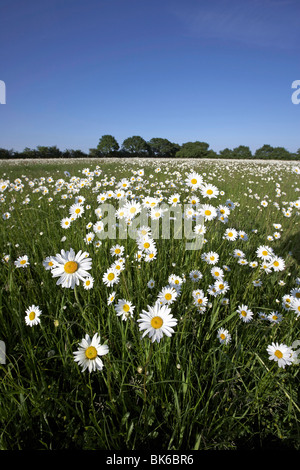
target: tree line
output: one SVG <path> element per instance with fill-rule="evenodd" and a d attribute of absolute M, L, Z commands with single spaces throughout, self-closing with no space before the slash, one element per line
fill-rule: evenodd
<path fill-rule="evenodd" d="M 34 149 L 26 148 L 22 151 L 9 150 L 0 148 L 0 159 L 48 159 L 57 158 L 61 159 L 95 158 L 108 158 L 112 157 L 127 158 L 137 157 L 142 158 L 188 158 L 243 159 L 259 159 L 282 160 L 300 160 L 300 148 L 293 154 L 283 147 L 276 147 L 266 144 L 259 148 L 253 153 L 248 146 L 242 145 L 232 149 L 226 148 L 217 153 L 212 149 L 208 143 L 199 141 L 187 142 L 180 145 L 172 142 L 164 138 L 153 138 L 147 141 L 140 136 L 134 136 L 126 138 L 120 146 L 114 136 L 106 134 L 101 137 L 96 148 L 90 148 L 87 153 L 81 150 L 67 149 L 62 151 L 56 146 L 38 146 Z"/>

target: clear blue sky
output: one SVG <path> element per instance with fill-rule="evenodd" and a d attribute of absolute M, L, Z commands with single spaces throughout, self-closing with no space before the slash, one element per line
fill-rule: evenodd
<path fill-rule="evenodd" d="M 289 151 L 296 151 L 300 146 L 300 106 L 292 103 L 292 81 L 300 79 L 300 0 L 294 0 L 72 0 L 0 0 L 0 79 L 6 82 L 6 105 L 0 105 L 0 147 L 22 150 L 26 147 L 34 148 L 39 145 L 56 145 L 62 150 L 69 148 L 87 150 L 96 146 L 102 134 L 113 134 L 121 146 L 124 139 L 133 135 L 139 135 L 148 140 L 154 137 L 163 137 L 180 144 L 197 140 L 208 142 L 214 151 L 247 144 L 253 151 L 264 144 L 286 147 Z"/>

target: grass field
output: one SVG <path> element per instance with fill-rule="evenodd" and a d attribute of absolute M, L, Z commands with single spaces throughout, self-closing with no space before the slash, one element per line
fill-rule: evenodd
<path fill-rule="evenodd" d="M 272 448 L 299 449 L 299 365 L 297 355 L 300 350 L 300 245 L 299 218 L 300 196 L 299 169 L 294 163 L 212 162 L 120 160 L 121 161 L 53 162 L 45 164 L 0 164 L 1 216 L 1 255 L 0 338 L 5 345 L 0 372 L 0 449 L 68 449 L 117 450 L 121 449 L 206 450 Z M 120 238 L 117 230 L 122 219 L 129 228 L 143 206 L 161 223 L 158 213 L 163 204 L 177 204 L 182 209 L 189 202 L 194 210 L 191 221 L 204 208 L 204 243 L 201 249 L 187 251 L 185 238 L 177 238 L 172 227 L 170 238 L 139 234 L 139 239 Z M 120 200 L 127 200 L 128 212 L 117 221 L 116 238 L 103 238 L 105 214 L 100 210 L 104 202 L 119 208 Z M 66 257 L 69 250 L 88 252 L 87 258 Z M 87 334 L 91 340 L 97 332 L 101 343 L 83 341 Z M 78 363 L 74 354 L 81 349 Z M 149 313 L 156 306 L 154 315 Z"/>

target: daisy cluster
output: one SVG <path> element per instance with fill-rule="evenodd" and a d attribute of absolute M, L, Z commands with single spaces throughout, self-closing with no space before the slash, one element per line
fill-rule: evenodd
<path fill-rule="evenodd" d="M 123 321 L 134 321 L 143 337 L 148 336 L 152 342 L 160 342 L 164 336 L 172 337 L 179 320 L 178 305 L 184 286 L 191 286 L 190 306 L 203 316 L 212 306 L 212 302 L 219 299 L 222 306 L 230 305 L 231 286 L 228 278 L 233 267 L 222 262 L 223 248 L 233 261 L 251 271 L 257 269 L 258 277 L 251 281 L 253 286 L 259 288 L 263 282 L 259 277 L 284 272 L 286 268 L 286 260 L 276 254 L 276 250 L 270 245 L 273 241 L 281 238 L 282 224 L 274 223 L 272 234 L 267 237 L 266 243 L 256 245 L 256 258 L 247 257 L 247 244 L 256 234 L 255 229 L 250 233 L 235 227 L 231 215 L 239 207 L 239 203 L 226 197 L 225 193 L 209 181 L 219 176 L 214 172 L 201 174 L 186 164 L 181 164 L 181 171 L 172 169 L 167 162 L 165 167 L 157 167 L 146 178 L 144 168 L 136 170 L 129 167 L 131 175 L 118 179 L 113 175 L 105 175 L 98 165 L 94 171 L 84 167 L 79 176 L 72 176 L 68 173 L 57 181 L 52 177 L 35 179 L 19 178 L 11 182 L 5 178 L 0 183 L 0 201 L 9 205 L 2 215 L 5 225 L 14 218 L 14 197 L 8 198 L 15 192 L 21 193 L 23 205 L 31 205 L 31 193 L 47 199 L 49 206 L 56 200 L 61 201 L 62 216 L 58 223 L 65 241 L 74 228 L 85 226 L 81 241 L 86 248 L 77 252 L 72 248 L 51 254 L 41 261 L 45 269 L 56 281 L 57 286 L 66 289 L 75 289 L 82 286 L 84 290 L 109 288 L 107 306 L 112 305 L 117 316 Z M 89 252 L 93 250 L 101 250 L 105 238 L 104 203 L 111 203 L 116 221 L 116 229 L 122 224 L 128 227 L 133 226 L 144 208 L 150 221 L 160 221 L 164 216 L 164 203 L 174 208 L 189 204 L 182 215 L 183 220 L 195 221 L 193 232 L 196 236 L 204 236 L 204 246 L 209 243 L 211 234 L 210 225 L 219 224 L 222 235 L 222 250 L 213 251 L 209 249 L 201 251 L 201 264 L 179 275 L 172 272 L 163 286 L 159 286 L 152 303 L 138 312 L 132 298 L 118 298 L 118 286 L 122 277 L 126 278 L 127 260 L 130 256 L 122 242 L 115 239 L 109 251 L 111 258 L 108 266 L 101 274 L 102 284 L 96 284 L 93 272 L 93 259 Z M 256 202 L 258 211 L 278 210 L 284 218 L 299 215 L 300 199 L 278 202 L 286 195 L 281 189 L 280 169 L 275 186 L 276 203 L 266 193 L 262 199 L 253 188 L 251 177 L 256 171 L 249 165 L 247 198 Z M 108 354 L 108 346 L 100 344 L 100 334 L 95 334 L 91 339 L 88 334 L 83 338 L 73 359 L 90 372 L 104 368 L 100 356 Z M 151 226 L 146 225 L 138 226 L 132 263 L 154 263 L 159 255 L 156 241 Z M 278 362 L 280 368 L 295 362 L 297 355 L 289 346 L 273 342 L 267 349 L 270 359 Z M 300 283 L 298 277 L 295 287 L 286 294 L 282 295 L 281 304 L 285 312 L 294 312 L 297 319 L 300 315 Z M 42 311 L 37 305 L 31 305 L 26 311 L 25 323 L 31 327 L 39 324 Z M 254 316 L 253 309 L 241 302 L 235 311 L 243 323 L 251 322 Z M 280 323 L 285 316 L 276 310 L 266 314 L 260 308 L 257 316 L 274 324 Z M 215 333 L 220 344 L 228 345 L 232 340 L 232 332 L 219 327 Z M 25 254 L 16 258 L 14 264 L 17 269 L 30 268 L 29 256 Z M 273 184 L 270 174 L 270 166 L 266 165 L 262 170 L 261 180 Z M 207 287 L 202 284 L 204 273 L 209 273 L 211 281 Z M 147 285 L 151 289 L 157 288 L 155 280 L 150 278 Z M 1 261 L 8 263 L 11 257 L 5 252 Z M 299 174 L 299 167 L 291 167 L 291 174 Z M 164 179 L 160 181 L 158 175 L 164 173 Z M 197 222 L 200 215 L 205 223 Z M 217 181 L 224 181 L 221 175 Z M 243 250 L 238 247 L 242 242 Z"/>

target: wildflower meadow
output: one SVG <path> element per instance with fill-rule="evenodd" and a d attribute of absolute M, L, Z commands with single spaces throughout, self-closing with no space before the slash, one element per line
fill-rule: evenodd
<path fill-rule="evenodd" d="M 222 450 L 268 448 L 299 449 L 300 271 L 300 168 L 296 162 L 147 159 L 94 160 L 81 162 L 0 163 L 1 240 L 0 353 L 0 449 L 7 450 Z"/>

